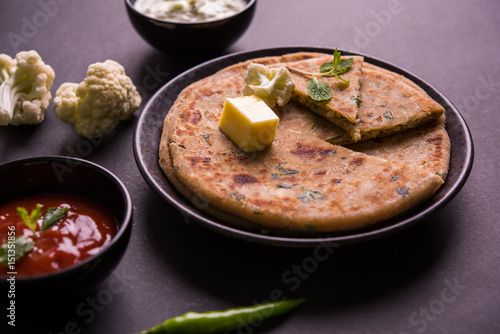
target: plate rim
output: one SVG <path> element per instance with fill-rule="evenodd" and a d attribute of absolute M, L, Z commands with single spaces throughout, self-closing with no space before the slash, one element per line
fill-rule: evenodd
<path fill-rule="evenodd" d="M 259 57 L 274 56 L 296 52 L 314 52 L 333 53 L 334 48 L 317 46 L 279 46 L 281 47 L 262 48 L 232 53 L 209 60 L 195 66 L 181 73 L 162 86 L 149 100 L 142 110 L 134 130 L 133 143 L 134 158 L 141 174 L 150 188 L 161 198 L 176 209 L 198 223 L 215 231 L 241 240 L 274 246 L 297 247 L 315 247 L 321 245 L 332 245 L 349 244 L 367 241 L 386 236 L 419 223 L 429 215 L 441 209 L 452 200 L 465 184 L 472 169 L 474 157 L 474 146 L 470 130 L 464 118 L 450 100 L 434 87 L 427 82 L 411 72 L 394 64 L 366 54 L 347 50 L 339 50 L 344 55 L 361 55 L 368 62 L 403 75 L 414 82 L 445 107 L 446 111 L 451 110 L 459 126 L 463 130 L 465 153 L 465 158 L 462 165 L 454 168 L 459 168 L 457 181 L 452 184 L 450 189 L 435 203 L 427 207 L 421 206 L 433 199 L 444 187 L 440 188 L 437 193 L 416 208 L 405 212 L 388 220 L 386 224 L 379 227 L 375 226 L 367 230 L 356 230 L 351 233 L 328 236 L 309 236 L 299 237 L 283 236 L 257 233 L 226 224 L 204 212 L 198 209 L 180 194 L 165 176 L 158 163 L 159 159 L 158 147 L 163 127 L 163 121 L 171 106 L 167 107 L 165 112 L 160 116 L 159 133 L 157 144 L 153 151 L 156 158 L 155 171 L 149 170 L 145 163 L 144 158 L 148 155 L 140 140 L 151 112 L 158 100 L 164 97 L 172 86 L 180 85 L 175 89 L 180 91 L 192 83 L 235 63 Z M 159 185 L 153 172 L 159 173 L 171 189 L 165 189 Z M 182 203 L 173 195 L 169 191 L 181 197 L 186 203 Z M 450 170 L 452 166 L 453 156 L 450 156 Z"/>

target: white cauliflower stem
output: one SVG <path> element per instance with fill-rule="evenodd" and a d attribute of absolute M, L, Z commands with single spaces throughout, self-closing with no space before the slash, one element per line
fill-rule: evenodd
<path fill-rule="evenodd" d="M 261 64 L 250 63 L 247 69 L 247 72 L 244 79 L 246 84 L 243 88 L 243 95 L 256 95 L 264 100 L 269 107 L 274 108 L 276 105 L 283 106 L 288 103 L 292 95 L 295 85 L 288 70 L 285 68 L 269 68 Z"/>
<path fill-rule="evenodd" d="M 13 60 L 10 56 L 4 54 L 0 54 L 0 125 L 6 125 L 37 124 L 43 121 L 44 117 L 44 113 L 52 98 L 50 90 L 55 76 L 54 71 L 51 66 L 45 64 L 38 53 L 34 50 L 19 52 Z"/>
<path fill-rule="evenodd" d="M 58 88 L 54 102 L 56 106 L 56 115 L 64 122 L 74 124 L 77 133 L 88 138 L 98 138 L 111 131 L 118 125 L 119 121 L 124 121 L 130 119 L 135 111 L 139 108 L 142 100 L 132 81 L 125 73 L 124 67 L 114 60 L 107 60 L 102 63 L 98 62 L 89 66 L 86 78 L 80 83 L 64 83 Z"/>

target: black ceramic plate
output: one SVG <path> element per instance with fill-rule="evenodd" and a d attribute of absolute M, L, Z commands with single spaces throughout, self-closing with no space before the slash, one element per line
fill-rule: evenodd
<path fill-rule="evenodd" d="M 198 209 L 178 192 L 164 175 L 158 163 L 159 159 L 158 150 L 164 118 L 180 92 L 190 84 L 232 64 L 257 57 L 272 56 L 301 51 L 332 53 L 334 49 L 310 47 L 285 47 L 281 48 L 264 49 L 238 53 L 225 56 L 206 62 L 191 69 L 176 77 L 160 89 L 151 99 L 145 107 L 138 121 L 134 137 L 134 152 L 136 161 L 143 176 L 151 188 L 168 203 L 179 209 L 183 214 L 205 226 L 229 236 L 249 241 L 278 246 L 311 247 L 326 243 L 343 244 L 369 240 L 390 234 L 419 222 L 447 204 L 462 188 L 471 170 L 473 161 L 473 145 L 471 136 L 463 117 L 447 98 L 426 82 L 405 70 L 376 58 L 365 56 L 366 61 L 389 70 L 402 74 L 420 86 L 446 109 L 447 121 L 447 128 L 451 141 L 451 156 L 449 173 L 445 183 L 432 198 L 411 211 L 387 221 L 376 224 L 369 229 L 353 231 L 342 234 L 300 237 L 288 237 L 264 234 L 243 230 L 227 225 Z M 342 55 L 351 55 L 346 51 L 342 51 Z"/>

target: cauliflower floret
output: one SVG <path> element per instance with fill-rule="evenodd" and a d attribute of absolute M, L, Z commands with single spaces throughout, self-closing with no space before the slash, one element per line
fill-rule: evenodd
<path fill-rule="evenodd" d="M 1 84 L 7 79 L 10 77 L 8 70 L 9 68 L 15 64 L 14 60 L 8 55 L 4 54 L 0 54 L 0 84 Z"/>
<path fill-rule="evenodd" d="M 7 125 L 36 124 L 42 122 L 44 118 L 44 112 L 48 106 L 52 98 L 50 90 L 55 76 L 54 71 L 51 66 L 45 64 L 38 53 L 35 50 L 19 52 L 13 60 L 7 55 L 1 53 L 0 58 L 0 125 Z"/>
<path fill-rule="evenodd" d="M 282 106 L 286 105 L 289 101 L 295 88 L 295 85 L 288 70 L 285 68 L 269 68 L 261 64 L 250 63 L 247 69 L 247 72 L 244 79 L 246 84 L 243 88 L 243 94 L 247 96 L 250 95 L 256 95 L 264 100 L 269 107 L 273 108 L 277 105 Z"/>
<path fill-rule="evenodd" d="M 120 120 L 124 121 L 130 119 L 135 111 L 139 108 L 142 100 L 132 81 L 125 73 L 124 67 L 114 60 L 107 60 L 102 63 L 98 62 L 89 66 L 86 77 L 82 83 L 64 83 L 58 88 L 54 102 L 56 106 L 56 114 L 63 122 L 74 124 L 77 133 L 88 138 L 99 138 L 105 133 L 111 132 L 118 124 Z"/>

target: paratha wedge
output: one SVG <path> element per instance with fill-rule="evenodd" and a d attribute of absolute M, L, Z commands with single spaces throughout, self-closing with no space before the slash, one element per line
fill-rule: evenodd
<path fill-rule="evenodd" d="M 359 122 L 354 126 L 360 135 L 360 141 L 372 138 L 385 136 L 413 128 L 425 123 L 434 121 L 444 114 L 444 108 L 429 96 L 425 91 L 410 80 L 398 74 L 363 61 L 363 71 L 360 92 L 360 106 L 358 112 Z M 355 142 L 349 132 L 345 132 L 337 131 L 337 137 L 329 138 L 330 143 L 345 145 Z"/>
<path fill-rule="evenodd" d="M 325 102 L 318 102 L 312 99 L 308 93 L 308 87 L 311 80 L 312 76 L 300 73 L 317 73 L 322 64 L 332 61 L 332 55 L 325 55 L 325 56 L 287 63 L 286 67 L 290 70 L 292 78 L 296 86 L 292 99 L 308 108 L 346 131 L 352 140 L 356 141 L 360 139 L 359 129 L 354 125 L 358 122 L 358 102 L 362 70 L 363 57 L 358 56 L 348 57 L 342 57 L 342 59 L 353 58 L 353 65 L 341 76 L 345 80 L 350 82 L 347 87 L 341 86 L 342 82 L 337 77 L 317 77 L 319 81 L 328 85 L 332 93 L 331 99 Z"/>
<path fill-rule="evenodd" d="M 409 165 L 425 169 L 438 175 L 445 181 L 448 172 L 449 166 L 451 145 L 449 136 L 445 128 L 446 119 L 444 115 L 437 120 L 406 131 L 387 136 L 376 138 L 346 146 L 347 148 L 370 155 L 380 157 L 389 160 L 403 162 Z"/>
<path fill-rule="evenodd" d="M 443 114 L 439 119 L 405 131 L 382 137 L 374 138 L 344 146 L 355 151 L 382 158 L 388 160 L 407 164 L 417 168 L 422 168 L 440 176 L 445 180 L 448 172 L 451 146 L 449 137 L 445 128 L 446 118 Z M 283 110 L 280 121 L 284 127 L 300 135 L 313 135 L 327 142 L 339 134 L 343 130 L 306 109 L 302 106 L 295 103 L 289 103 Z"/>

